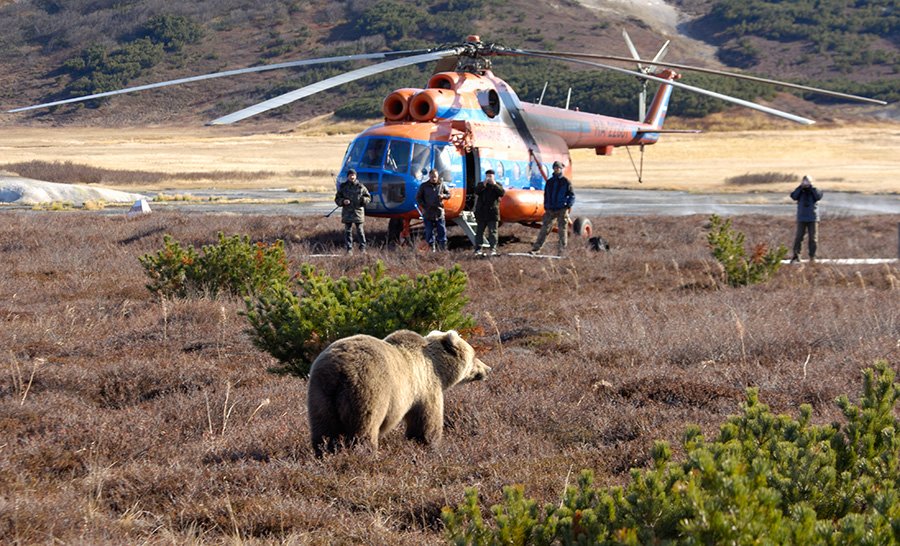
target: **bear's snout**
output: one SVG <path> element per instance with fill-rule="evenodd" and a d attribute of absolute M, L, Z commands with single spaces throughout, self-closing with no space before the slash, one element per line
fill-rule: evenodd
<path fill-rule="evenodd" d="M 473 363 L 471 378 L 472 381 L 478 381 L 485 380 L 489 372 L 491 372 L 491 367 L 487 365 L 479 359 L 476 358 Z"/>

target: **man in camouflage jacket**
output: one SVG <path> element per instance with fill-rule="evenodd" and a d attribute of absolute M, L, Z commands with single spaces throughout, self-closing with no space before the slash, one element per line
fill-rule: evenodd
<path fill-rule="evenodd" d="M 366 241 L 364 228 L 365 214 L 365 207 L 371 200 L 371 196 L 367 188 L 358 181 L 355 169 L 348 169 L 347 178 L 339 187 L 335 196 L 335 204 L 342 207 L 342 221 L 344 225 L 344 232 L 345 248 L 348 253 L 352 253 L 352 246 L 353 242 L 352 231 L 353 226 L 356 226 L 357 237 L 360 250 L 364 253 L 366 249 Z"/>

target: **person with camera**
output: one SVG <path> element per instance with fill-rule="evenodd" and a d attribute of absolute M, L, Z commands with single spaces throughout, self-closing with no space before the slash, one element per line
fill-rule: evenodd
<path fill-rule="evenodd" d="M 806 175 L 799 186 L 790 194 L 791 199 L 797 202 L 797 222 L 796 233 L 793 246 L 793 255 L 791 259 L 792 264 L 799 262 L 803 238 L 808 232 L 808 253 L 810 262 L 815 262 L 818 240 L 818 202 L 824 196 L 822 191 L 813 186 L 813 180 L 810 176 Z"/>
<path fill-rule="evenodd" d="M 474 212 L 476 221 L 475 240 L 475 255 L 484 256 L 483 246 L 485 229 L 487 229 L 487 238 L 491 257 L 497 255 L 498 233 L 500 214 L 500 201 L 505 193 L 505 188 L 495 180 L 495 172 L 489 168 L 485 173 L 485 179 L 476 185 L 474 192 L 477 196 Z"/>

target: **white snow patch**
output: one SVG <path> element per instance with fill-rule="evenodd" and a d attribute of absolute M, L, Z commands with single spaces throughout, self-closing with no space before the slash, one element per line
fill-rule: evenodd
<path fill-rule="evenodd" d="M 0 175 L 0 203 L 31 205 L 58 202 L 69 202 L 76 206 L 82 206 L 85 201 L 100 200 L 110 203 L 132 203 L 138 200 L 147 198 L 145 195 L 92 186 L 56 183 L 11 176 Z"/>

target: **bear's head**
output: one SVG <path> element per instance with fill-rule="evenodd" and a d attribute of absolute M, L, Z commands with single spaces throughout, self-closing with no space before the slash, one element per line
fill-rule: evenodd
<path fill-rule="evenodd" d="M 452 330 L 447 332 L 433 331 L 426 336 L 426 352 L 432 360 L 436 373 L 440 379 L 444 389 L 460 383 L 485 379 L 491 368 L 476 357 L 475 352 L 471 345 L 459 336 L 456 331 Z"/>

